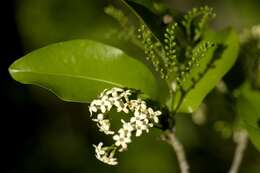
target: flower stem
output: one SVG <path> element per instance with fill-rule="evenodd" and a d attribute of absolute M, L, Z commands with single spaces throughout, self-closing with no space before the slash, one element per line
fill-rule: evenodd
<path fill-rule="evenodd" d="M 231 167 L 229 171 L 229 173 L 238 173 L 239 169 L 240 166 L 244 155 L 244 152 L 247 146 L 248 140 L 248 136 L 246 131 L 245 130 L 241 130 L 234 133 L 234 141 L 237 145 L 235 151 L 234 158 L 233 156 L 233 161 Z"/>
<path fill-rule="evenodd" d="M 169 130 L 165 132 L 165 134 L 161 137 L 163 141 L 165 141 L 172 146 L 172 147 L 176 153 L 176 154 L 178 161 L 181 173 L 189 173 L 189 165 L 187 161 L 184 148 L 182 144 L 178 139 L 176 136 L 174 130 L 170 131 Z"/>

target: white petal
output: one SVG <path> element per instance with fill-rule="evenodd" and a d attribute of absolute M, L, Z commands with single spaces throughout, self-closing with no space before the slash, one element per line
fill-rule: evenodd
<path fill-rule="evenodd" d="M 115 140 L 119 140 L 120 136 L 119 138 L 119 135 L 114 135 L 113 138 Z"/>
<path fill-rule="evenodd" d="M 138 137 L 142 134 L 142 130 L 137 130 L 136 133 L 137 138 Z"/>
<path fill-rule="evenodd" d="M 104 113 L 106 112 L 106 109 L 104 105 L 101 105 L 101 112 Z"/>
<path fill-rule="evenodd" d="M 140 113 L 139 111 L 135 111 L 134 114 L 135 117 L 137 117 L 141 114 Z"/>
<path fill-rule="evenodd" d="M 136 118 L 134 117 L 133 116 L 130 120 L 131 124 L 132 123 L 136 122 Z"/>
<path fill-rule="evenodd" d="M 118 141 L 116 141 L 115 144 L 116 146 L 120 146 L 122 144 Z"/>
<path fill-rule="evenodd" d="M 125 138 L 125 142 L 127 143 L 131 143 L 131 139 L 129 138 Z"/>
<path fill-rule="evenodd" d="M 98 114 L 97 117 L 98 120 L 103 120 L 104 116 L 103 114 Z"/>
<path fill-rule="evenodd" d="M 94 99 L 93 104 L 100 106 L 102 103 L 102 101 L 100 100 L 95 100 Z"/>
<path fill-rule="evenodd" d="M 154 116 L 153 119 L 155 123 L 158 123 L 159 122 L 159 118 L 156 116 Z"/>
<path fill-rule="evenodd" d="M 122 148 L 126 149 L 127 148 L 127 144 L 126 143 L 122 143 Z"/>
<path fill-rule="evenodd" d="M 155 114 L 157 116 L 161 115 L 163 113 L 160 111 L 156 111 Z"/>

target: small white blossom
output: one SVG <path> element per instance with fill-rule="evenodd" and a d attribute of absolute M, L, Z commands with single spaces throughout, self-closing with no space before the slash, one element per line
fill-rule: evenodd
<path fill-rule="evenodd" d="M 97 107 L 92 103 L 94 102 L 92 102 L 89 107 L 89 111 L 91 116 L 92 116 L 93 112 L 97 112 Z"/>
<path fill-rule="evenodd" d="M 124 134 L 125 133 L 127 137 L 131 137 L 131 133 L 134 129 L 133 125 L 129 122 L 126 122 L 123 120 L 120 121 L 123 123 L 123 128 L 119 129 L 122 130 L 124 130 Z"/>
<path fill-rule="evenodd" d="M 146 103 L 140 99 L 136 99 L 138 100 L 131 100 L 132 107 L 135 109 L 140 109 L 141 107 L 141 110 L 146 109 Z"/>
<path fill-rule="evenodd" d="M 129 96 L 132 94 L 130 90 L 125 90 L 127 91 L 122 92 L 120 96 L 123 97 L 125 97 L 123 98 L 127 101 L 125 102 L 129 102 Z"/>
<path fill-rule="evenodd" d="M 162 114 L 161 111 L 157 111 L 153 112 L 155 111 L 151 108 L 148 108 L 147 110 L 149 114 L 149 117 L 154 120 L 155 123 L 158 123 L 159 121 L 158 115 L 159 116 Z"/>
<path fill-rule="evenodd" d="M 108 157 L 108 151 L 107 153 L 108 147 L 103 147 L 102 148 L 103 144 L 101 141 L 97 146 L 95 145 L 93 145 L 95 149 L 96 157 L 99 160 L 105 163 L 110 165 L 114 165 L 118 164 L 117 159 L 112 157 L 114 156 L 114 151 L 112 151 L 109 155 Z"/>
<path fill-rule="evenodd" d="M 97 159 L 104 163 L 111 165 L 117 165 L 118 164 L 117 159 L 118 158 L 113 158 L 113 156 L 111 157 L 112 156 L 103 155 L 105 156 L 98 157 L 96 156 Z"/>
<path fill-rule="evenodd" d="M 100 157 L 105 154 L 106 154 L 106 152 L 104 148 L 102 148 L 103 144 L 101 141 L 97 146 L 95 145 L 93 145 L 95 149 L 96 155 L 96 157 Z"/>
<path fill-rule="evenodd" d="M 136 130 L 136 134 L 137 138 L 139 136 L 141 136 L 143 130 L 144 131 L 149 132 L 149 131 L 148 127 L 149 128 L 147 119 L 146 121 L 142 121 L 139 120 L 135 121 L 135 122 L 134 126 Z"/>
<path fill-rule="evenodd" d="M 138 100 L 130 100 L 129 103 L 129 107 L 132 111 L 133 110 L 137 109 L 139 104 Z"/>
<path fill-rule="evenodd" d="M 158 116 L 159 116 L 163 113 L 160 111 L 155 111 L 154 114 L 153 118 L 155 122 L 155 123 L 159 123 L 159 119 Z"/>
<path fill-rule="evenodd" d="M 104 132 L 105 134 L 110 135 L 114 134 L 114 131 L 111 131 L 110 128 L 110 121 L 108 120 L 102 120 L 97 122 L 99 123 L 97 124 L 99 128 L 100 133 L 101 132 Z"/>
<path fill-rule="evenodd" d="M 109 101 L 115 106 L 120 105 L 122 101 L 121 102 L 120 97 L 109 97 Z"/>
<path fill-rule="evenodd" d="M 110 110 L 112 107 L 112 105 L 107 96 L 104 96 L 100 99 L 96 99 L 91 102 L 89 110 L 90 110 L 91 114 L 93 113 L 91 112 L 97 112 L 97 110 L 99 110 L 103 113 L 105 113 L 105 112 Z"/>
<path fill-rule="evenodd" d="M 133 123 L 137 121 L 139 121 L 147 119 L 147 115 L 138 111 L 137 109 L 134 113 L 134 117 L 131 117 L 130 122 Z"/>
<path fill-rule="evenodd" d="M 123 129 L 120 129 L 118 132 L 118 134 L 114 135 L 113 138 L 116 142 L 115 141 L 115 145 L 119 147 L 120 145 L 121 147 L 120 151 L 121 150 L 122 151 L 127 149 L 127 143 L 130 143 L 131 141 L 129 134 L 130 133 L 125 133 L 127 132 Z"/>
<path fill-rule="evenodd" d="M 158 123 L 159 119 L 158 116 L 162 115 L 161 111 L 156 111 L 147 105 L 146 102 L 140 99 L 134 99 L 130 100 L 130 96 L 134 93 L 130 90 L 126 90 L 119 88 L 113 88 L 109 90 L 104 90 L 100 95 L 98 99 L 92 101 L 89 107 L 90 114 L 95 113 L 96 117 L 91 120 L 96 121 L 100 131 L 108 135 L 113 135 L 114 145 L 108 147 L 104 147 L 102 142 L 97 145 L 98 146 L 94 145 L 96 154 L 96 158 L 103 162 L 111 165 L 115 165 L 118 163 L 116 158 L 114 156 L 115 151 L 119 148 L 119 152 L 125 151 L 131 141 L 132 134 L 134 133 L 137 137 L 142 135 L 143 131 L 149 132 L 149 128 L 153 127 L 154 123 Z M 109 128 L 111 127 L 110 120 L 105 118 L 107 114 L 112 108 L 112 107 L 116 108 L 118 112 L 123 112 L 127 114 L 131 115 L 129 122 L 126 122 L 121 118 L 122 126 L 118 131 L 117 134 Z"/>
<path fill-rule="evenodd" d="M 105 113 L 106 111 L 110 111 L 110 110 L 112 107 L 112 105 L 110 101 L 109 100 L 108 96 L 104 96 L 99 100 L 98 101 L 96 104 L 96 105 L 100 106 L 100 109 L 102 113 Z"/>
<path fill-rule="evenodd" d="M 114 105 L 117 107 L 117 112 L 122 112 L 122 111 L 127 114 L 129 113 L 128 104 L 127 103 L 119 102 Z"/>
<path fill-rule="evenodd" d="M 104 120 L 104 114 L 100 114 L 102 113 L 98 114 L 96 119 L 92 119 L 93 121 L 98 122 Z"/>
<path fill-rule="evenodd" d="M 121 93 L 125 91 L 121 88 L 117 88 L 115 87 L 109 90 L 104 94 L 109 95 L 111 94 L 113 98 L 114 97 L 118 97 L 120 94 Z"/>

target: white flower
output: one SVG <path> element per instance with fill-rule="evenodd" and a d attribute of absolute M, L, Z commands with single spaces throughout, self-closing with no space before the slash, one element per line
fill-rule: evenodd
<path fill-rule="evenodd" d="M 114 105 L 116 106 L 117 105 L 121 103 L 120 97 L 109 97 L 109 101 Z"/>
<path fill-rule="evenodd" d="M 147 110 L 149 114 L 149 118 L 152 118 L 156 124 L 157 122 L 158 124 L 159 120 L 158 116 L 160 116 L 162 114 L 161 111 L 157 111 L 153 112 L 155 111 L 151 108 L 148 108 Z"/>
<path fill-rule="evenodd" d="M 116 104 L 117 110 L 117 112 L 122 112 L 122 111 L 127 114 L 129 113 L 128 105 L 126 102 L 125 104 L 121 102 L 121 104 L 117 105 Z"/>
<path fill-rule="evenodd" d="M 108 96 L 104 95 L 106 96 L 104 96 L 100 99 L 92 101 L 91 105 L 93 106 L 95 106 L 93 105 L 98 106 L 102 113 L 106 113 L 104 112 L 109 111 L 112 107 L 112 105 L 110 101 L 109 100 Z"/>
<path fill-rule="evenodd" d="M 131 137 L 134 132 L 137 137 L 142 135 L 143 131 L 149 132 L 149 128 L 153 127 L 153 123 L 158 123 L 159 121 L 158 116 L 162 114 L 161 111 L 155 111 L 151 108 L 147 106 L 146 102 L 140 99 L 130 100 L 130 97 L 134 91 L 121 89 L 116 87 L 109 90 L 105 90 L 100 94 L 99 99 L 93 100 L 89 106 L 89 110 L 91 115 L 95 112 L 96 117 L 91 120 L 96 121 L 100 131 L 108 135 L 113 135 L 114 145 L 107 147 L 102 147 L 104 143 L 100 142 L 97 146 L 94 144 L 96 154 L 96 158 L 103 162 L 107 164 L 114 165 L 118 164 L 117 159 L 113 157 L 118 148 L 119 153 L 127 149 L 129 143 L 131 143 Z M 131 115 L 129 122 L 126 122 L 121 118 L 122 126 L 118 131 L 116 135 L 114 131 L 110 130 L 110 120 L 106 118 L 107 113 L 112 109 L 112 107 L 117 109 L 117 112 L 123 112 L 127 114 Z"/>
<path fill-rule="evenodd" d="M 143 120 L 147 119 L 147 115 L 138 111 L 137 109 L 134 113 L 134 117 L 131 117 L 130 122 L 133 123 L 137 121 Z"/>
<path fill-rule="evenodd" d="M 101 141 L 97 146 L 95 145 L 93 145 L 95 149 L 96 157 L 99 160 L 107 164 L 114 165 L 118 164 L 117 159 L 112 157 L 114 156 L 114 151 L 112 151 L 109 155 L 108 157 L 108 153 L 107 150 L 109 150 L 108 147 L 103 147 L 102 148 L 103 144 Z"/>
<path fill-rule="evenodd" d="M 101 141 L 97 146 L 95 145 L 93 145 L 95 149 L 96 155 L 96 157 L 100 157 L 105 154 L 106 154 L 106 152 L 104 148 L 102 148 L 103 144 Z"/>
<path fill-rule="evenodd" d="M 132 94 L 130 90 L 127 90 L 123 92 L 120 94 L 121 97 L 125 97 L 123 98 L 127 101 L 125 102 L 129 102 L 129 96 Z"/>
<path fill-rule="evenodd" d="M 129 103 L 129 108 L 132 110 L 138 109 L 137 108 L 139 104 L 138 100 L 130 100 Z"/>
<path fill-rule="evenodd" d="M 100 122 L 99 120 L 97 126 L 99 127 L 99 131 L 102 132 L 103 132 L 108 135 L 110 135 L 114 134 L 114 131 L 111 131 L 110 128 L 110 121 L 108 120 L 101 120 Z"/>
<path fill-rule="evenodd" d="M 106 155 L 102 156 L 97 157 L 96 155 L 96 157 L 97 159 L 104 163 L 111 165 L 117 165 L 118 164 L 117 159 L 118 158 L 113 158 L 113 156 L 111 157 L 110 155 L 109 157 Z"/>
<path fill-rule="evenodd" d="M 95 100 L 90 104 L 89 109 L 89 110 L 91 117 L 93 112 L 97 112 L 97 108 L 94 104 Z"/>
<path fill-rule="evenodd" d="M 120 145 L 121 147 L 121 149 L 119 151 L 121 150 L 122 151 L 127 149 L 127 143 L 130 143 L 131 141 L 129 134 L 130 133 L 126 133 L 124 129 L 120 129 L 118 132 L 118 134 L 113 136 L 113 138 L 116 142 L 115 141 L 115 145 L 119 147 Z"/>
<path fill-rule="evenodd" d="M 126 136 L 130 138 L 131 137 L 131 133 L 134 129 L 133 125 L 129 122 L 126 122 L 123 120 L 120 121 L 123 123 L 123 128 L 122 128 L 118 131 L 123 130 L 125 131 L 123 132 L 127 135 Z"/>
<path fill-rule="evenodd" d="M 105 92 L 107 93 L 104 94 L 109 95 L 110 95 L 111 93 L 112 97 L 117 97 L 120 95 L 118 94 L 123 92 L 125 91 L 121 88 L 120 88 L 115 87 L 111 89 Z"/>
<path fill-rule="evenodd" d="M 143 130 L 144 131 L 145 130 L 147 132 L 149 132 L 148 126 L 149 128 L 148 123 L 148 121 L 147 120 L 143 121 L 145 120 L 142 121 L 138 120 L 136 121 L 135 122 L 134 127 L 136 130 L 136 134 L 137 138 L 139 136 L 141 136 Z"/>
<path fill-rule="evenodd" d="M 102 113 L 98 114 L 96 119 L 92 119 L 93 121 L 98 122 L 104 120 L 104 114 L 100 114 Z"/>

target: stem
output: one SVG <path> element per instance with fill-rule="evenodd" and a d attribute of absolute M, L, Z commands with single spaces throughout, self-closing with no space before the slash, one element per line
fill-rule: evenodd
<path fill-rule="evenodd" d="M 234 135 L 234 141 L 237 145 L 235 151 L 232 164 L 230 169 L 229 172 L 230 173 L 238 173 L 239 169 L 240 166 L 244 155 L 244 152 L 247 146 L 248 140 L 248 136 L 246 131 L 244 130 L 233 133 L 235 134 Z"/>
<path fill-rule="evenodd" d="M 187 161 L 184 148 L 182 144 L 178 139 L 175 134 L 175 133 L 172 129 L 172 131 L 167 130 L 163 136 L 161 137 L 163 141 L 165 141 L 172 146 L 172 147 L 176 153 L 177 158 L 179 165 L 181 173 L 189 173 L 189 165 Z"/>

